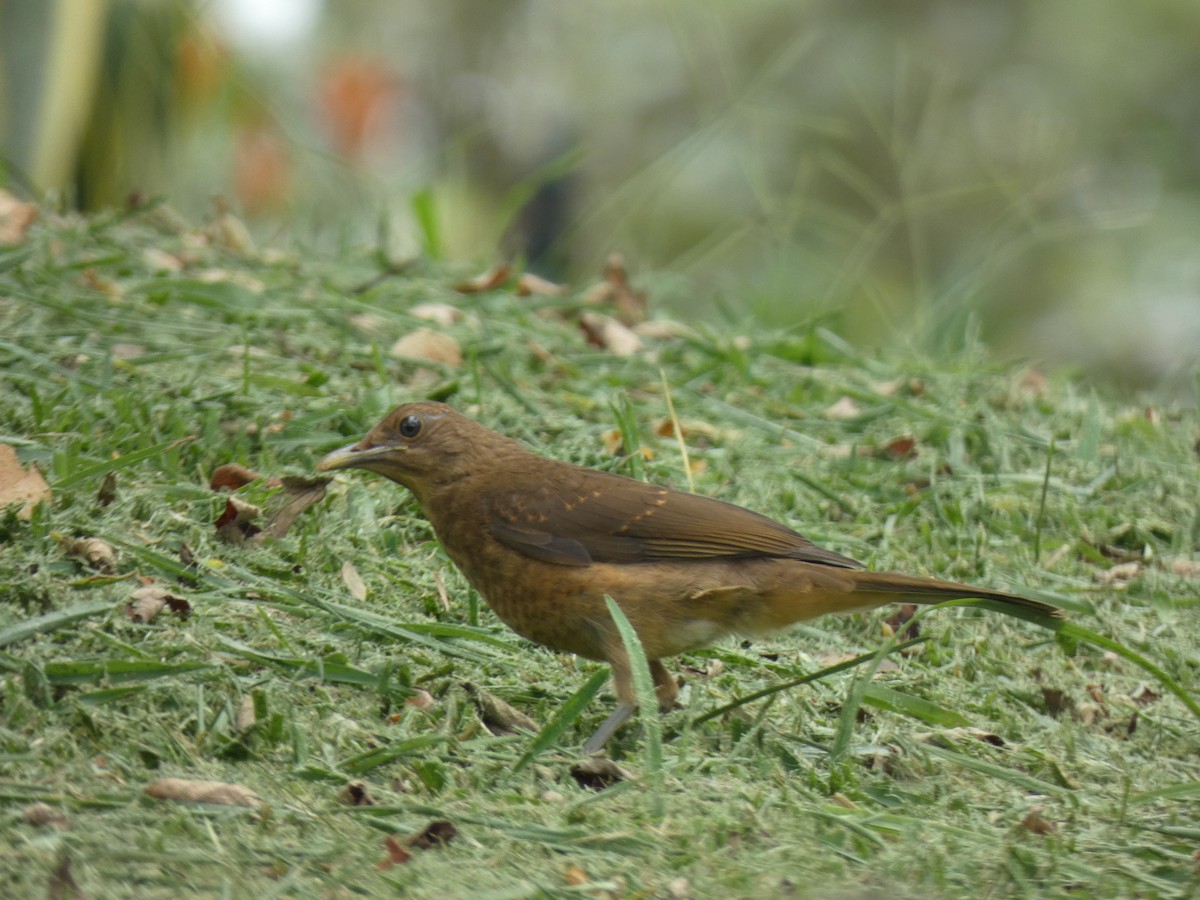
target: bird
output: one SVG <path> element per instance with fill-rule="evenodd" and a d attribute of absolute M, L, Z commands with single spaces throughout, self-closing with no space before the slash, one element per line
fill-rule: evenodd
<path fill-rule="evenodd" d="M 755 636 L 826 614 L 867 609 L 893 602 L 931 604 L 951 599 L 975 598 L 1000 611 L 1062 617 L 1059 608 L 1004 591 L 894 572 L 868 571 L 855 559 L 819 546 L 783 524 L 738 505 L 546 457 L 437 401 L 416 401 L 397 406 L 357 442 L 328 453 L 316 464 L 317 471 L 360 469 L 386 477 L 411 491 L 447 554 L 499 618 L 516 633 L 536 643 L 609 664 L 617 702 L 611 714 L 584 745 L 584 753 L 598 753 L 637 709 L 631 662 L 605 599 L 615 601 L 641 640 L 661 710 L 674 708 L 679 687 L 662 660 L 702 647 L 730 634 Z"/>

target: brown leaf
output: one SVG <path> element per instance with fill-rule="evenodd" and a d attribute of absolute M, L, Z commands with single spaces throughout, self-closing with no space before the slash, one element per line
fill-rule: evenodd
<path fill-rule="evenodd" d="M 580 886 L 588 883 L 590 880 L 585 870 L 580 866 L 573 864 L 568 864 L 564 871 L 564 880 L 567 885 L 572 886 Z"/>
<path fill-rule="evenodd" d="M 1185 559 L 1176 559 L 1171 563 L 1170 570 L 1173 574 L 1183 577 L 1195 579 L 1200 579 L 1200 561 Z"/>
<path fill-rule="evenodd" d="M 614 253 L 607 258 L 604 273 L 604 280 L 585 291 L 582 297 L 585 303 L 609 306 L 615 309 L 618 320 L 629 326 L 645 320 L 648 307 L 646 293 L 632 288 L 622 254 Z"/>
<path fill-rule="evenodd" d="M 432 694 L 423 689 L 415 689 L 414 694 L 405 700 L 405 705 L 415 709 L 426 710 L 433 708 L 436 704 Z"/>
<path fill-rule="evenodd" d="M 1050 715 L 1056 718 L 1074 708 L 1074 700 L 1062 690 L 1043 686 L 1041 690 L 1046 708 Z"/>
<path fill-rule="evenodd" d="M 886 455 L 897 460 L 911 459 L 917 455 L 916 450 L 917 441 L 912 435 L 895 438 L 884 445 L 883 449 Z"/>
<path fill-rule="evenodd" d="M 259 534 L 261 530 L 255 522 L 262 512 L 259 507 L 232 496 L 227 499 L 225 509 L 215 523 L 216 530 L 219 536 L 230 543 L 240 545 Z"/>
<path fill-rule="evenodd" d="M 516 292 L 518 296 L 561 296 L 568 293 L 568 288 L 532 273 L 526 272 L 518 276 Z"/>
<path fill-rule="evenodd" d="M 154 620 L 164 607 L 168 607 L 183 619 L 187 619 L 192 609 L 187 600 L 172 593 L 160 585 L 149 585 L 134 590 L 125 606 L 125 613 L 132 622 L 148 623 Z"/>
<path fill-rule="evenodd" d="M 21 243 L 25 238 L 28 229 L 38 216 L 38 207 L 34 204 L 20 201 L 14 195 L 0 189 L 0 245 L 13 245 Z"/>
<path fill-rule="evenodd" d="M 1152 690 L 1148 687 L 1144 687 L 1141 691 L 1132 697 L 1133 702 L 1140 706 L 1147 706 L 1152 704 L 1161 699 L 1161 695 Z"/>
<path fill-rule="evenodd" d="M 100 506 L 105 507 L 115 501 L 117 493 L 117 477 L 115 472 L 110 471 L 105 477 L 97 494 L 97 501 Z"/>
<path fill-rule="evenodd" d="M 228 463 L 217 467 L 213 472 L 210 478 L 209 488 L 214 491 L 229 490 L 237 490 L 261 478 L 261 474 L 236 463 Z"/>
<path fill-rule="evenodd" d="M 627 326 L 616 319 L 599 313 L 585 312 L 580 316 L 580 325 L 589 344 L 607 350 L 615 356 L 626 357 L 631 356 L 640 351 L 643 345 L 640 337 Z"/>
<path fill-rule="evenodd" d="M 82 559 L 89 567 L 105 574 L 113 574 L 116 569 L 116 550 L 108 542 L 95 538 L 84 539 L 63 539 L 63 548 L 68 554 Z"/>
<path fill-rule="evenodd" d="M 406 359 L 426 360 L 456 367 L 462 365 L 463 357 L 458 342 L 450 336 L 422 327 L 402 337 L 391 346 L 390 354 L 394 357 Z"/>
<path fill-rule="evenodd" d="M 249 732 L 257 723 L 257 714 L 253 695 L 244 695 L 240 703 L 235 719 L 235 727 L 240 732 Z"/>
<path fill-rule="evenodd" d="M 345 785 L 337 794 L 337 801 L 343 805 L 358 807 L 375 805 L 375 800 L 370 794 L 368 788 L 361 782 L 352 782 Z"/>
<path fill-rule="evenodd" d="M 1102 584 L 1113 585 L 1122 585 L 1141 575 L 1142 566 L 1140 562 L 1126 562 L 1114 566 L 1107 570 L 1100 573 L 1097 577 Z"/>
<path fill-rule="evenodd" d="M 352 597 L 359 601 L 364 601 L 368 593 L 367 588 L 358 571 L 351 561 L 347 560 L 341 565 L 341 576 L 343 581 Z"/>
<path fill-rule="evenodd" d="M 29 521 L 33 508 L 38 502 L 49 501 L 52 492 L 35 465 L 31 464 L 27 469 L 22 467 L 13 448 L 5 444 L 0 444 L 0 510 L 18 503 L 22 504 L 17 516 L 23 521 Z"/>
<path fill-rule="evenodd" d="M 468 682 L 463 682 L 461 686 L 471 699 L 475 706 L 485 727 L 494 735 L 509 735 L 524 731 L 532 733 L 539 731 L 539 726 L 535 721 L 503 700 L 487 692 Z"/>
<path fill-rule="evenodd" d="M 900 632 L 905 639 L 920 637 L 920 622 L 914 622 L 910 623 L 919 608 L 915 604 L 907 603 L 901 605 L 898 611 L 887 619 L 886 623 L 891 629 L 893 634 Z"/>
<path fill-rule="evenodd" d="M 376 865 L 377 869 L 384 871 L 396 865 L 404 864 L 410 861 L 412 854 L 393 836 L 388 836 L 385 840 L 385 847 L 388 855 Z"/>
<path fill-rule="evenodd" d="M 457 292 L 466 294 L 490 291 L 500 287 L 506 283 L 512 272 L 511 266 L 504 264 L 498 264 L 491 269 L 475 277 L 456 284 L 454 288 Z"/>
<path fill-rule="evenodd" d="M 823 411 L 826 418 L 837 420 L 844 420 L 856 418 L 861 414 L 861 409 L 855 401 L 848 396 L 844 396 Z"/>
<path fill-rule="evenodd" d="M 1034 806 L 1021 821 L 1021 825 L 1030 832 L 1039 835 L 1048 835 L 1057 832 L 1057 826 L 1052 822 L 1044 818 L 1042 814 L 1042 810 L 1040 806 Z"/>
<path fill-rule="evenodd" d="M 88 895 L 80 888 L 71 871 L 70 862 L 70 857 L 64 853 L 50 877 L 47 893 L 48 900 L 86 900 Z"/>
<path fill-rule="evenodd" d="M 581 787 L 598 791 L 606 789 L 622 781 L 628 780 L 633 776 L 610 759 L 599 757 L 591 757 L 575 764 L 570 768 L 569 773 Z"/>
<path fill-rule="evenodd" d="M 442 327 L 447 327 L 463 319 L 463 312 L 456 307 L 449 304 L 432 302 L 415 305 L 407 310 L 409 315 L 420 320 L 427 321 Z"/>
<path fill-rule="evenodd" d="M 212 781 L 167 778 L 159 780 L 146 787 L 145 793 L 152 798 L 184 803 L 199 803 L 257 808 L 263 805 L 261 799 L 248 788 L 238 784 Z"/>
<path fill-rule="evenodd" d="M 265 537 L 282 538 L 302 512 L 324 498 L 327 486 L 331 479 L 327 478 L 309 478 L 298 476 L 287 476 L 282 479 L 282 503 L 272 512 L 262 533 Z"/>
<path fill-rule="evenodd" d="M 50 827 L 61 830 L 69 829 L 71 825 L 69 818 L 61 810 L 44 803 L 38 802 L 25 807 L 22 811 L 22 818 L 26 823 L 35 827 Z"/>
<path fill-rule="evenodd" d="M 458 834 L 456 827 L 450 822 L 446 820 L 433 820 L 421 830 L 401 839 L 404 845 L 411 848 L 424 850 L 449 844 Z"/>

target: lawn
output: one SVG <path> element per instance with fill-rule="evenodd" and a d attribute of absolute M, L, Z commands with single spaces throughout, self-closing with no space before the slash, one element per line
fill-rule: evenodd
<path fill-rule="evenodd" d="M 655 314 L 653 276 L 644 276 L 652 322 L 636 337 L 608 319 L 637 312 L 634 298 L 584 285 L 561 296 L 507 279 L 485 290 L 459 290 L 473 273 L 350 247 L 336 257 L 250 247 L 230 219 L 192 228 L 160 206 L 90 218 L 42 217 L 0 255 L 0 441 L 46 478 L 41 503 L 0 513 L 0 891 L 4 896 L 619 897 L 1180 897 L 1200 895 L 1200 451 L 1195 411 L 1114 399 L 1051 370 L 994 363 L 974 341 L 935 359 L 909 347 L 867 354 L 838 340 L 834 322 L 769 332 L 746 320 L 670 322 Z M 505 630 L 452 566 L 406 490 L 363 472 L 340 473 L 321 489 L 306 482 L 322 454 L 359 437 L 395 403 L 433 397 L 556 458 L 687 488 L 756 509 L 869 566 L 976 582 L 1058 603 L 1070 618 L 1058 629 L 957 604 L 925 610 L 907 631 L 888 609 L 812 621 L 766 640 L 729 641 L 670 662 L 685 679 L 681 710 L 629 724 L 608 749 L 620 771 L 602 780 L 579 771 L 580 745 L 612 707 L 603 666 L 537 648 Z M 212 490 L 212 473 L 232 463 L 251 470 L 236 492 Z M 178 780 L 228 783 L 214 803 L 197 801 Z M 533 719 L 522 728 L 489 708 L 496 699 Z"/>

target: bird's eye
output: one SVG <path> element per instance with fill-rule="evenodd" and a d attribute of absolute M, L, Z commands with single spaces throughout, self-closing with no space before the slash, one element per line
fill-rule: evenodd
<path fill-rule="evenodd" d="M 409 415 L 402 420 L 399 426 L 400 433 L 403 437 L 411 439 L 416 437 L 419 433 L 421 429 L 421 419 L 415 415 Z"/>

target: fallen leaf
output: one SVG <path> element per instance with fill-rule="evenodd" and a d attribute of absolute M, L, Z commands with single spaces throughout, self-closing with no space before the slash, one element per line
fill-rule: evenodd
<path fill-rule="evenodd" d="M 361 782 L 352 782 L 345 785 L 337 794 L 337 801 L 343 805 L 358 807 L 375 805 L 375 800 L 371 796 L 367 787 Z"/>
<path fill-rule="evenodd" d="M 0 245 L 10 245 L 19 244 L 24 240 L 29 227 L 37 219 L 38 209 L 36 205 L 18 200 L 15 196 L 4 190 L 0 190 Z"/>
<path fill-rule="evenodd" d="M 309 478 L 297 476 L 287 476 L 282 479 L 282 503 L 273 510 L 262 533 L 265 537 L 282 538 L 303 511 L 324 498 L 330 478 Z"/>
<path fill-rule="evenodd" d="M 1139 562 L 1126 562 L 1114 566 L 1098 575 L 1098 579 L 1102 584 L 1115 585 L 1122 585 L 1132 580 L 1140 575 L 1143 565 Z"/>
<path fill-rule="evenodd" d="M 592 757 L 574 764 L 568 772 L 581 787 L 598 791 L 606 789 L 618 783 L 632 778 L 631 774 L 611 760 L 603 757 Z"/>
<path fill-rule="evenodd" d="M 70 857 L 64 853 L 52 873 L 48 885 L 47 896 L 48 900 L 66 900 L 70 898 L 74 900 L 86 900 L 87 896 L 77 883 L 71 871 Z"/>
<path fill-rule="evenodd" d="M 646 318 L 647 306 L 646 292 L 633 289 L 621 254 L 613 253 L 607 258 L 604 270 L 604 280 L 585 291 L 582 298 L 585 303 L 609 306 L 616 310 L 617 316 L 623 324 L 632 325 L 641 322 Z"/>
<path fill-rule="evenodd" d="M 393 344 L 390 350 L 390 355 L 399 358 L 431 361 L 457 367 L 462 364 L 463 358 L 459 344 L 453 337 L 425 328 L 421 328 L 402 337 Z"/>
<path fill-rule="evenodd" d="M 114 359 L 123 360 L 134 359 L 139 358 L 145 355 L 146 349 L 143 345 L 130 343 L 114 343 L 109 349 L 111 355 Z"/>
<path fill-rule="evenodd" d="M 628 327 L 613 317 L 593 312 L 584 312 L 580 318 L 580 324 L 588 343 L 606 350 L 616 356 L 627 357 L 639 352 L 643 346 L 640 337 Z"/>
<path fill-rule="evenodd" d="M 432 695 L 427 691 L 423 689 L 416 689 L 413 695 L 405 699 L 405 705 L 416 709 L 425 710 L 432 709 L 435 705 L 435 701 Z"/>
<path fill-rule="evenodd" d="M 458 834 L 456 827 L 450 822 L 446 820 L 433 820 L 422 829 L 402 839 L 404 846 L 423 850 L 448 845 Z"/>
<path fill-rule="evenodd" d="M 916 439 L 911 436 L 904 436 L 893 439 L 882 447 L 886 455 L 898 460 L 910 459 L 916 457 Z"/>
<path fill-rule="evenodd" d="M 905 639 L 920 637 L 920 622 L 910 622 L 916 614 L 918 608 L 915 604 L 907 603 L 901 605 L 899 610 L 887 619 L 886 623 L 893 633 L 901 632 Z"/>
<path fill-rule="evenodd" d="M 215 523 L 216 531 L 221 538 L 235 545 L 240 545 L 253 538 L 262 531 L 255 521 L 261 514 L 261 509 L 257 506 L 232 496 L 227 499 L 225 508 Z"/>
<path fill-rule="evenodd" d="M 97 501 L 101 507 L 110 505 L 115 501 L 117 493 L 117 477 L 115 472 L 110 471 L 105 477 L 97 494 Z"/>
<path fill-rule="evenodd" d="M 564 871 L 564 880 L 567 885 L 572 886 L 580 886 L 588 883 L 590 879 L 583 868 L 574 864 L 568 864 Z"/>
<path fill-rule="evenodd" d="M 1021 825 L 1030 832 L 1039 835 L 1048 835 L 1057 832 L 1057 826 L 1043 817 L 1041 806 L 1034 806 L 1021 821 Z"/>
<path fill-rule="evenodd" d="M 343 581 L 352 597 L 359 601 L 364 601 L 368 593 L 367 588 L 358 571 L 351 561 L 348 560 L 342 563 L 341 572 L 341 576 Z"/>
<path fill-rule="evenodd" d="M 468 682 L 464 682 L 460 685 L 474 703 L 485 727 L 494 735 L 510 735 L 523 731 L 534 733 L 539 732 L 539 727 L 535 721 L 503 700 L 487 692 Z"/>
<path fill-rule="evenodd" d="M 842 396 L 840 399 L 830 406 L 824 411 L 824 415 L 828 418 L 836 420 L 843 420 L 856 418 L 861 414 L 861 410 L 857 403 L 848 396 Z"/>
<path fill-rule="evenodd" d="M 455 285 L 454 290 L 464 294 L 484 292 L 496 289 L 506 283 L 512 272 L 511 266 L 504 264 L 498 264 L 491 269 L 475 277 L 459 283 Z"/>
<path fill-rule="evenodd" d="M 89 567 L 105 574 L 111 574 L 115 572 L 117 560 L 115 548 L 107 542 L 96 538 L 76 539 L 63 538 L 62 543 L 65 551 L 68 555 L 75 556 L 83 560 Z"/>
<path fill-rule="evenodd" d="M 1133 702 L 1140 706 L 1147 706 L 1161 699 L 1161 695 L 1152 690 L 1148 687 L 1144 687 L 1141 691 L 1132 697 Z"/>
<path fill-rule="evenodd" d="M 1185 559 L 1176 559 L 1171 563 L 1170 570 L 1173 574 L 1187 578 L 1200 579 L 1200 561 Z"/>
<path fill-rule="evenodd" d="M 178 256 L 155 247 L 150 247 L 143 250 L 142 255 L 142 261 L 144 266 L 152 271 L 161 272 L 170 272 L 174 273 L 182 271 L 184 267 L 184 261 Z"/>
<path fill-rule="evenodd" d="M 50 500 L 51 490 L 36 467 L 32 464 L 26 469 L 22 467 L 13 448 L 6 444 L 0 444 L 0 509 L 19 503 L 22 504 L 17 516 L 23 521 L 28 521 L 32 514 L 33 507 L 39 502 Z"/>
<path fill-rule="evenodd" d="M 26 823 L 35 827 L 51 827 L 61 830 L 71 828 L 71 823 L 67 816 L 60 810 L 45 803 L 38 802 L 25 807 L 22 811 L 21 817 Z"/>
<path fill-rule="evenodd" d="M 443 303 L 430 302 L 416 305 L 407 310 L 409 315 L 420 320 L 431 322 L 442 327 L 446 327 L 458 322 L 464 317 L 461 310 L 449 304 Z"/>
<path fill-rule="evenodd" d="M 213 781 L 168 778 L 159 780 L 146 787 L 145 792 L 148 796 L 158 799 L 184 803 L 198 803 L 255 808 L 260 808 L 263 804 L 261 799 L 250 789 L 238 784 Z"/>
<path fill-rule="evenodd" d="M 1046 709 L 1049 714 L 1056 718 L 1073 709 L 1075 705 L 1073 699 L 1062 690 L 1043 686 L 1041 690 Z"/>
<path fill-rule="evenodd" d="M 1043 373 L 1036 369 L 1030 369 L 1023 374 L 1018 380 L 1017 385 L 1017 389 L 1024 394 L 1038 398 L 1045 396 L 1047 384 L 1046 379 Z"/>
<path fill-rule="evenodd" d="M 410 861 L 412 855 L 394 836 L 388 836 L 385 840 L 385 847 L 388 855 L 376 865 L 377 869 L 384 871 L 396 865 L 404 864 Z"/>
<path fill-rule="evenodd" d="M 533 273 L 525 272 L 518 277 L 516 292 L 519 296 L 562 296 L 569 292 L 565 285 L 558 284 Z"/>
<path fill-rule="evenodd" d="M 132 622 L 148 623 L 153 621 L 163 608 L 168 607 L 183 619 L 189 618 L 191 607 L 187 600 L 172 593 L 160 585 L 149 585 L 133 590 L 125 606 L 125 613 Z"/>
<path fill-rule="evenodd" d="M 214 469 L 210 478 L 209 486 L 212 491 L 229 490 L 237 490 L 261 478 L 261 474 L 236 463 L 230 463 L 221 465 Z"/>
<path fill-rule="evenodd" d="M 240 732 L 249 732 L 257 723 L 257 714 L 253 695 L 244 695 L 241 701 L 235 719 L 235 727 Z"/>

